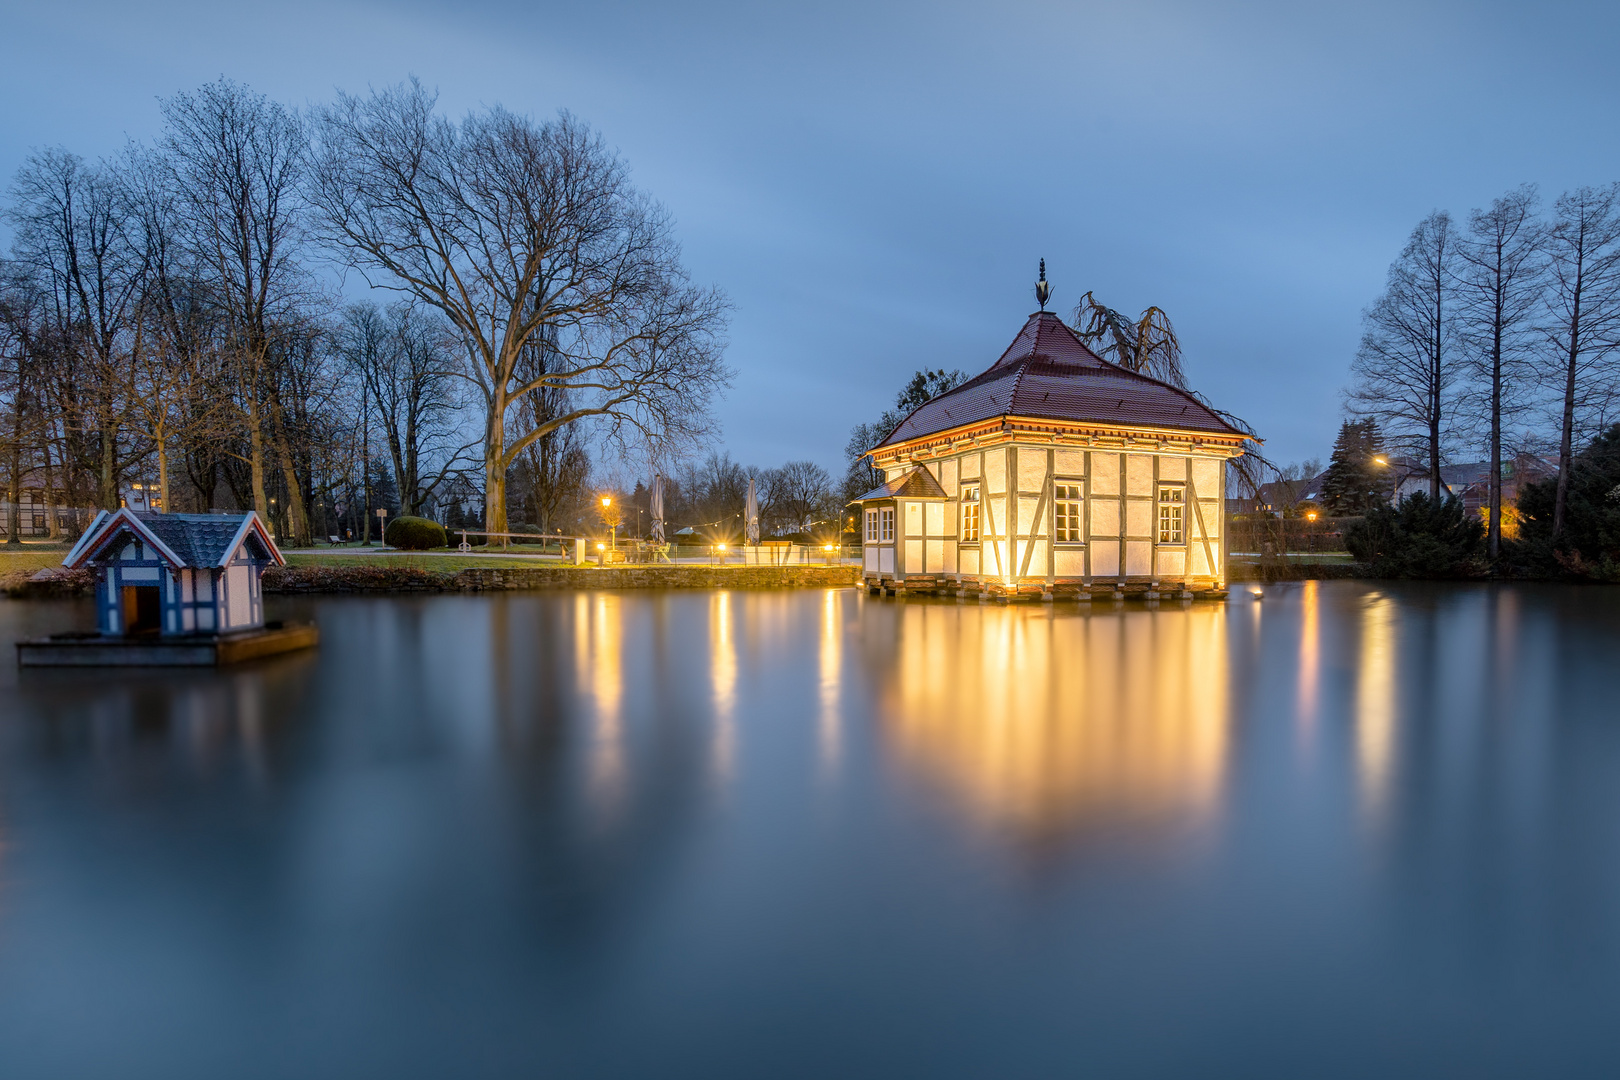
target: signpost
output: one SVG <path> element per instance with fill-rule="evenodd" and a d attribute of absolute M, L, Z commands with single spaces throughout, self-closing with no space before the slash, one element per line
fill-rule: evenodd
<path fill-rule="evenodd" d="M 383 546 L 387 546 L 385 537 L 386 533 L 385 524 L 385 520 L 388 512 L 386 508 L 379 508 L 375 512 L 379 520 L 379 541 Z"/>

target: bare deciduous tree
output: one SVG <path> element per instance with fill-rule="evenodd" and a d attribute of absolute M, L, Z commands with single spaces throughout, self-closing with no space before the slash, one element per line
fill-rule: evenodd
<path fill-rule="evenodd" d="M 162 104 L 168 130 L 162 144 L 186 206 L 187 239 L 198 267 L 208 271 L 213 296 L 226 318 L 229 342 L 237 368 L 254 508 L 268 519 L 269 505 L 266 493 L 266 438 L 270 420 L 266 370 L 280 327 L 300 324 L 298 309 L 310 288 L 298 255 L 303 234 L 301 188 L 307 163 L 307 140 L 302 123 L 293 111 L 224 78 L 192 93 L 180 93 Z M 298 538 L 307 537 L 308 528 L 300 491 L 295 484 L 288 493 Z"/>
<path fill-rule="evenodd" d="M 1427 460 L 1430 498 L 1439 501 L 1442 481 L 1440 469 L 1446 453 L 1450 411 L 1461 373 L 1451 306 L 1455 293 L 1458 243 L 1450 215 L 1437 210 L 1417 225 L 1401 255 L 1390 268 L 1384 294 L 1363 314 L 1364 334 L 1351 370 L 1354 381 L 1346 399 L 1352 412 L 1378 419 L 1389 435 Z"/>
<path fill-rule="evenodd" d="M 1103 305 L 1088 290 L 1078 302 L 1072 316 L 1073 324 L 1082 340 L 1100 356 L 1131 371 L 1147 375 L 1182 389 L 1186 387 L 1179 342 L 1167 314 L 1157 306 L 1149 306 L 1136 321 Z"/>
<path fill-rule="evenodd" d="M 1523 404 L 1523 378 L 1528 365 L 1533 326 L 1546 287 L 1542 254 L 1543 229 L 1536 217 L 1538 197 L 1534 185 L 1524 185 L 1493 201 L 1491 208 L 1470 213 L 1468 235 L 1458 243 L 1457 319 L 1470 373 L 1484 403 L 1490 471 L 1488 498 L 1487 549 L 1492 561 L 1500 555 L 1501 543 L 1503 444 L 1503 419 Z"/>
<path fill-rule="evenodd" d="M 1555 205 L 1555 215 L 1547 236 L 1549 283 L 1547 336 L 1558 352 L 1560 451 L 1552 536 L 1555 542 L 1563 531 L 1575 432 L 1580 413 L 1609 392 L 1607 364 L 1620 341 L 1620 183 L 1600 188 L 1582 187 L 1561 196 Z"/>
<path fill-rule="evenodd" d="M 443 441 L 454 433 L 456 401 L 453 384 L 458 368 L 454 352 L 455 343 L 433 314 L 409 303 L 397 303 L 384 310 L 363 301 L 347 308 L 338 335 L 340 351 L 353 372 L 364 382 L 364 404 L 377 424 L 390 456 L 404 514 L 419 515 L 428 498 L 449 472 L 454 471 L 467 447 L 451 449 Z"/>
<path fill-rule="evenodd" d="M 321 149 L 312 190 L 328 237 L 360 270 L 442 312 L 460 337 L 484 405 L 485 528 L 506 531 L 505 475 L 522 449 L 551 430 L 592 417 L 607 421 L 606 437 L 667 444 L 695 437 L 709 428 L 708 404 L 731 377 L 721 361 L 726 302 L 718 292 L 690 285 L 664 212 L 630 184 L 624 164 L 585 126 L 567 114 L 541 125 L 496 107 L 468 115 L 457 125 L 435 114 L 435 96 L 415 82 L 360 98 L 345 95 L 320 114 Z M 505 430 L 514 403 L 548 386 L 570 391 L 570 410 L 514 437 Z M 517 376 L 523 350 L 549 327 L 564 363 L 524 381 Z"/>

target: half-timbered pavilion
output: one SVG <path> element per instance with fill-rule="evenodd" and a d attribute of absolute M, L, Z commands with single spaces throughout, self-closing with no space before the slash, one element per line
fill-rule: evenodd
<path fill-rule="evenodd" d="M 992 593 L 1090 594 L 1095 590 L 1183 594 L 1225 589 L 1222 523 L 1225 461 L 1241 454 L 1246 435 L 1185 390 L 1102 360 L 1057 315 L 1043 310 L 1031 315 L 1008 349 L 982 374 L 916 408 L 870 454 L 886 482 L 861 498 L 864 576 L 871 589 L 954 588 Z"/>

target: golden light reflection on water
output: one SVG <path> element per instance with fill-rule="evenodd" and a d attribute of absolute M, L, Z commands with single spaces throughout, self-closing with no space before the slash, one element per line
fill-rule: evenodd
<path fill-rule="evenodd" d="M 909 605 L 901 612 L 892 701 L 885 711 L 890 741 L 908 767 L 937 783 L 983 825 L 1041 836 L 1123 819 L 1192 824 L 1208 819 L 1220 802 L 1230 735 L 1226 612 L 1219 606 L 1075 616 L 1023 609 Z"/>
<path fill-rule="evenodd" d="M 1387 799 L 1394 743 L 1396 678 L 1395 603 L 1388 597 L 1373 592 L 1364 601 L 1360 617 L 1361 642 L 1356 675 L 1356 750 L 1359 785 L 1364 808 L 1375 817 L 1381 814 Z"/>
<path fill-rule="evenodd" d="M 622 615 L 619 596 L 607 593 L 580 594 L 575 601 L 576 660 L 580 685 L 588 687 L 594 707 L 589 760 L 589 789 L 599 812 L 609 816 L 622 804 L 626 780 L 623 720 L 621 713 L 622 683 Z"/>
<path fill-rule="evenodd" d="M 1308 750 L 1314 734 L 1319 707 L 1321 651 L 1320 604 L 1319 581 L 1312 580 L 1304 583 L 1301 592 L 1301 632 L 1300 636 L 1298 701 L 1296 715 L 1301 727 L 1301 735 Z"/>
<path fill-rule="evenodd" d="M 818 757 L 823 776 L 830 777 L 836 773 L 842 755 L 842 724 L 839 698 L 840 676 L 842 661 L 842 592 L 829 589 L 824 593 L 821 616 L 821 631 L 819 645 L 819 678 Z"/>
<path fill-rule="evenodd" d="M 736 751 L 736 689 L 738 665 L 732 607 L 732 594 L 721 590 L 711 597 L 711 675 L 714 699 L 715 720 L 710 757 L 711 772 L 716 784 L 724 784 L 732 776 Z"/>

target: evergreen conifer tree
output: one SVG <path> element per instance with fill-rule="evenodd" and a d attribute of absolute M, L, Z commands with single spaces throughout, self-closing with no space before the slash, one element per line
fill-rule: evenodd
<path fill-rule="evenodd" d="M 1334 445 L 1330 462 L 1322 484 L 1322 497 L 1330 512 L 1337 515 L 1362 514 L 1384 501 L 1386 480 L 1383 470 L 1375 460 L 1382 454 L 1382 438 L 1375 420 L 1344 421 Z"/>

